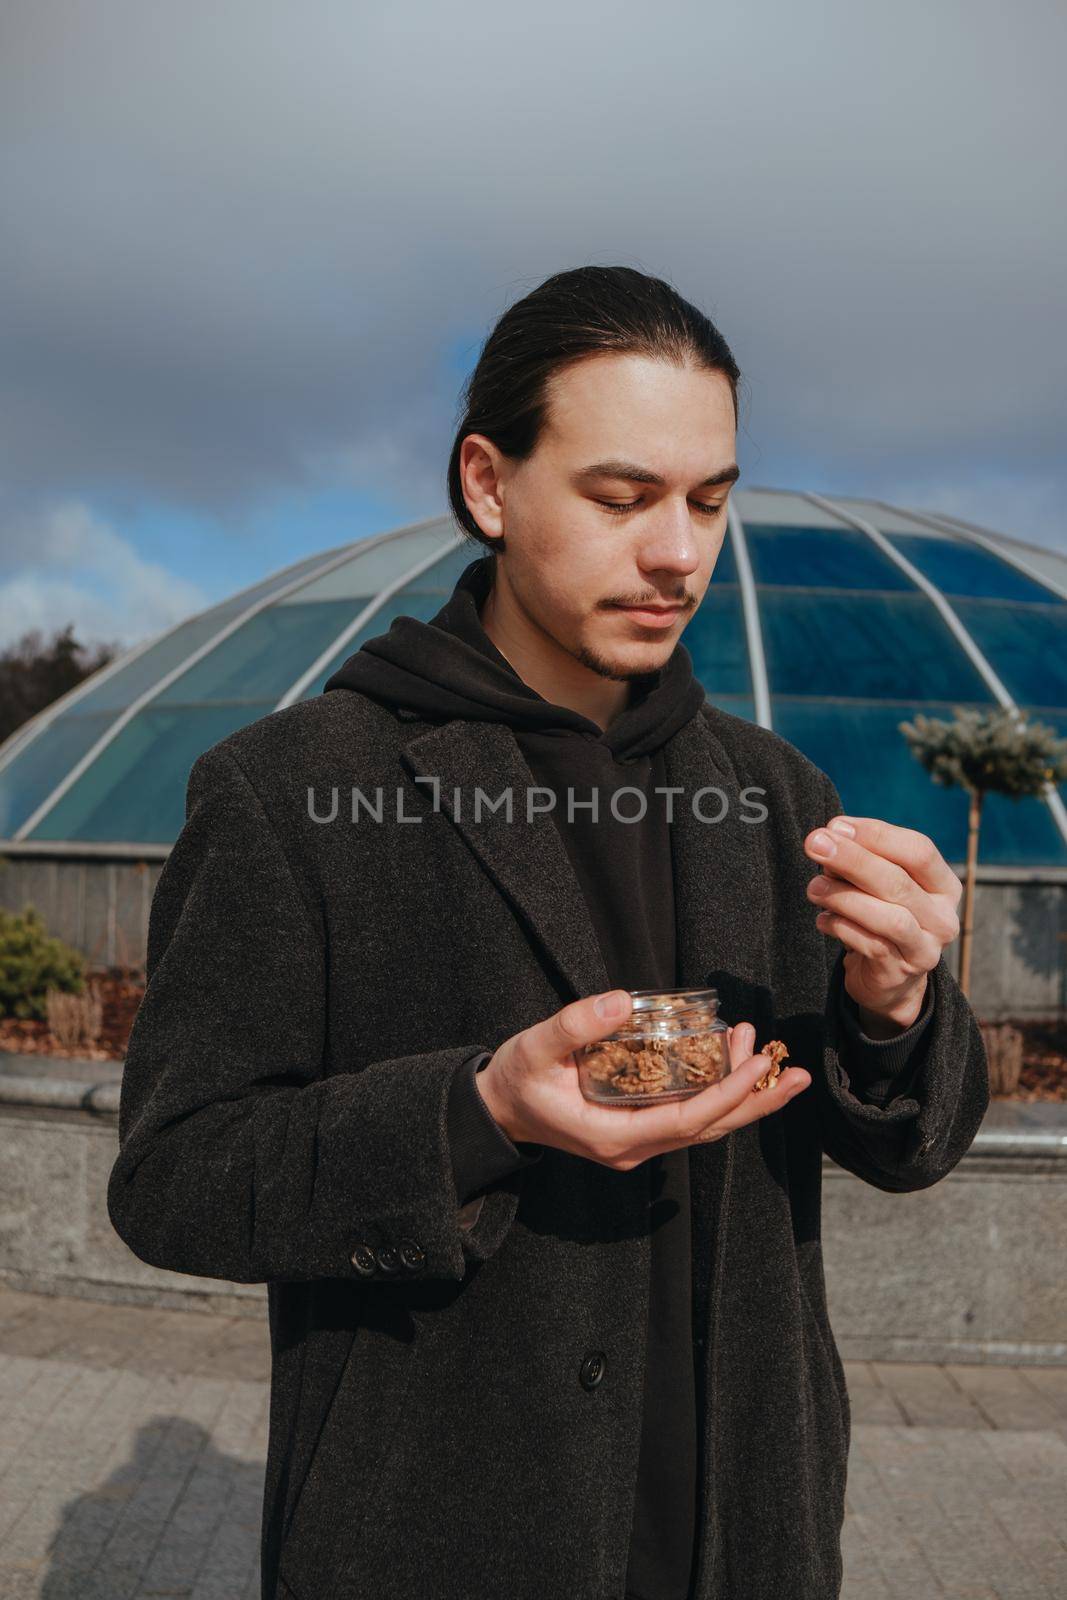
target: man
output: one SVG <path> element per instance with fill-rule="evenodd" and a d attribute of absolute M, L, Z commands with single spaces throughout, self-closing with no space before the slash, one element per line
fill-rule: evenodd
<path fill-rule="evenodd" d="M 552 277 L 500 319 L 472 377 L 449 468 L 450 501 L 464 531 L 482 547 L 431 624 L 403 617 L 349 658 L 318 697 L 256 721 L 201 755 L 190 775 L 186 823 L 161 876 L 151 914 L 147 991 L 130 1037 L 109 1209 L 115 1227 L 139 1257 L 165 1268 L 269 1285 L 273 1395 L 263 1522 L 263 1600 L 505 1600 L 831 1600 L 839 1591 L 850 1406 L 827 1314 L 819 1232 L 822 1151 L 875 1187 L 896 1193 L 937 1183 L 967 1150 L 989 1101 L 980 1033 L 941 953 L 957 933 L 960 884 L 929 838 L 876 818 L 842 819 L 835 785 L 790 743 L 707 702 L 680 636 L 704 596 L 726 533 L 726 501 L 735 478 L 736 364 L 716 328 L 666 284 L 626 268 L 585 268 Z M 714 985 L 729 1032 L 730 1074 L 686 1101 L 638 1108 L 593 1105 L 580 1094 L 573 1050 L 610 1034 L 630 1013 L 629 988 Z M 757 1092 L 773 1037 L 795 1062 Z"/>

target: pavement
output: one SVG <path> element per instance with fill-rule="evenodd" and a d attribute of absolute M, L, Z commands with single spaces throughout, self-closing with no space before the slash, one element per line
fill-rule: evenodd
<path fill-rule="evenodd" d="M 259 1600 L 258 1548 L 269 1395 L 269 1343 L 265 1316 L 233 1317 L 53 1297 L 0 1289 L 0 1600 Z M 846 1600 L 1064 1600 L 1067 1595 L 1067 1369 L 906 1363 L 845 1362 L 853 1415 L 844 1536 Z"/>

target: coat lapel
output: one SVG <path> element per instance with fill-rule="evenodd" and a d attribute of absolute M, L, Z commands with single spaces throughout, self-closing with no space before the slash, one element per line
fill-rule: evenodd
<path fill-rule="evenodd" d="M 547 963 L 555 968 L 576 999 L 611 987 L 592 921 L 556 825 L 548 811 L 539 812 L 526 822 L 526 792 L 535 783 L 511 729 L 502 724 L 457 719 L 418 735 L 408 742 L 401 757 L 412 774 L 439 780 L 440 809 L 463 836 L 474 855 L 531 933 Z M 479 818 L 474 809 L 479 787 L 490 804 L 510 789 L 513 810 L 511 823 L 503 806 L 494 811 L 484 802 Z M 423 783 L 420 791 L 432 799 L 434 789 Z"/>

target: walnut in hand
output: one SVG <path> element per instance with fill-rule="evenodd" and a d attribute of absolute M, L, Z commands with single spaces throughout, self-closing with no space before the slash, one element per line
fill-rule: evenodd
<path fill-rule="evenodd" d="M 764 1045 L 760 1053 L 767 1056 L 771 1059 L 772 1065 L 768 1072 L 756 1081 L 752 1092 L 757 1092 L 772 1087 L 779 1077 L 782 1063 L 788 1058 L 788 1050 L 786 1044 L 776 1040 Z"/>

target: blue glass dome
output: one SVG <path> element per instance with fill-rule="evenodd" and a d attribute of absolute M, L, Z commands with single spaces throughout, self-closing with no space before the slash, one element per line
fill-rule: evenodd
<path fill-rule="evenodd" d="M 705 599 L 682 636 L 710 700 L 728 711 L 772 728 L 832 776 L 848 812 L 880 816 L 930 834 L 948 860 L 962 863 L 966 849 L 967 796 L 934 785 L 910 753 L 897 724 L 919 712 L 950 718 L 955 708 L 1015 705 L 1067 735 L 1067 557 L 962 523 L 861 500 L 752 489 L 733 494 L 728 535 Z M 0 840 L 66 854 L 79 844 L 98 854 L 144 846 L 163 854 L 183 826 L 186 779 L 195 757 L 234 729 L 320 691 L 330 673 L 367 638 L 384 631 L 399 613 L 429 620 L 478 551 L 445 516 L 320 552 L 125 653 L 28 722 L 0 747 Z M 1067 866 L 1067 816 L 1062 789 L 1040 799 L 986 798 L 979 858 L 988 865 Z"/>

